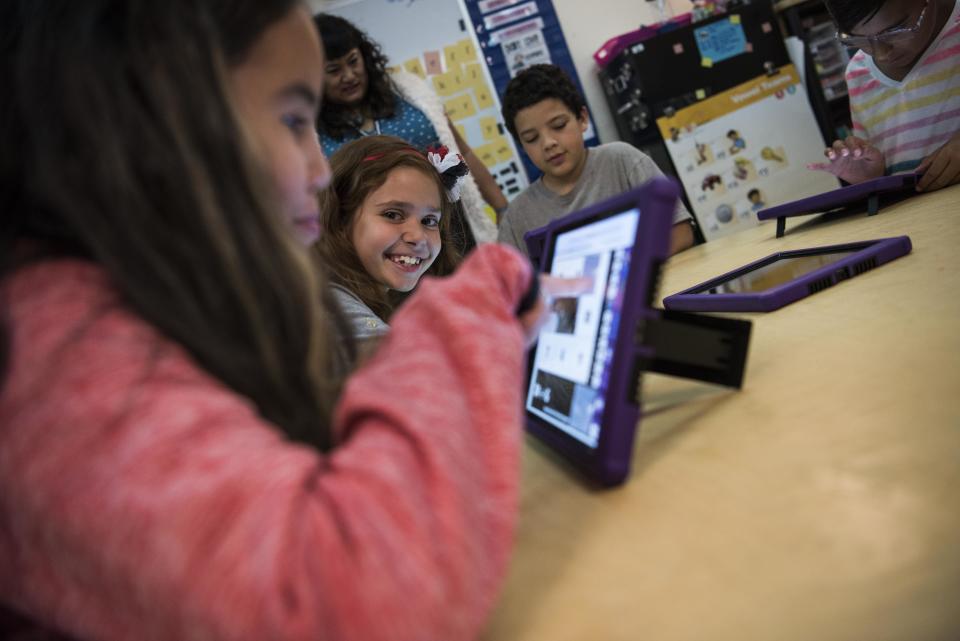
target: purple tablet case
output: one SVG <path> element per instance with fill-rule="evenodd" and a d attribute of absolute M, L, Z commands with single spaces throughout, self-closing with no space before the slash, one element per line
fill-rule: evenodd
<path fill-rule="evenodd" d="M 780 252 L 768 256 L 715 278 L 667 297 L 663 302 L 665 307 L 672 310 L 725 312 L 738 311 L 766 312 L 774 310 L 861 274 L 910 252 L 912 247 L 909 237 L 901 236 L 891 238 Z M 725 282 L 773 262 L 778 259 L 850 251 L 850 255 L 811 271 L 790 281 L 763 291 L 750 293 L 727 293 L 711 294 L 699 293 L 719 286 Z"/>
<path fill-rule="evenodd" d="M 879 210 L 881 196 L 896 193 L 909 193 L 913 191 L 919 176 L 915 172 L 881 177 L 868 181 L 843 187 L 820 194 L 761 210 L 756 214 L 759 220 L 777 219 L 776 237 L 782 237 L 785 232 L 786 217 L 831 211 L 843 207 L 866 203 L 868 215 L 875 215 Z"/>
<path fill-rule="evenodd" d="M 639 392 L 642 373 L 647 370 L 740 388 L 743 378 L 751 325 L 748 321 L 660 310 L 651 306 L 657 295 L 661 265 L 668 257 L 673 214 L 679 190 L 672 180 L 658 177 L 641 187 L 562 218 L 524 236 L 535 267 L 550 273 L 557 236 L 635 209 L 640 211 L 633 245 L 627 253 L 629 261 L 618 270 L 612 261 L 609 274 L 617 273 L 616 296 L 610 301 L 609 290 L 604 289 L 603 310 L 611 309 L 614 320 L 605 339 L 603 330 L 595 333 L 597 347 L 592 356 L 594 367 L 604 362 L 599 387 L 588 391 L 602 396 L 603 408 L 590 416 L 600 424 L 594 448 L 526 409 L 527 430 L 595 482 L 606 487 L 623 483 L 629 472 L 635 434 L 641 414 Z M 537 400 L 533 385 L 536 345 L 531 351 L 525 401 Z"/>

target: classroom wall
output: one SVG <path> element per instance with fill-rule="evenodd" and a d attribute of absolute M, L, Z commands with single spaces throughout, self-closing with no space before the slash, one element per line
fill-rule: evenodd
<path fill-rule="evenodd" d="M 596 49 L 612 37 L 635 29 L 642 25 L 657 23 L 660 19 L 657 0 L 552 0 L 586 96 L 601 142 L 615 141 L 619 138 L 596 74 L 597 69 L 592 56 Z M 664 0 L 665 12 L 668 18 L 688 12 L 692 6 L 690 0 Z M 343 4 L 344 0 L 308 0 L 313 11 L 319 11 L 329 4 Z"/>

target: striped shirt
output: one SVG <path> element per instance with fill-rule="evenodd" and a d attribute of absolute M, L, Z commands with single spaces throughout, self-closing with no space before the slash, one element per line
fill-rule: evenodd
<path fill-rule="evenodd" d="M 952 135 L 960 130 L 960 1 L 957 1 L 944 27 L 908 74 L 900 82 L 891 79 L 878 69 L 871 57 L 860 50 L 851 60 L 846 72 L 854 134 L 868 140 L 884 153 L 887 174 L 911 171 L 926 157 L 946 143 Z"/>

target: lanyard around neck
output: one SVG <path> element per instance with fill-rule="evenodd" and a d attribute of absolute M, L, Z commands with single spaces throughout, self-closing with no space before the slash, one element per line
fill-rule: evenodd
<path fill-rule="evenodd" d="M 381 130 L 380 123 L 378 119 L 374 119 L 374 131 L 366 131 L 362 129 L 360 125 L 354 125 L 354 129 L 357 131 L 360 136 L 364 137 L 376 134 L 377 135 L 381 135 Z"/>

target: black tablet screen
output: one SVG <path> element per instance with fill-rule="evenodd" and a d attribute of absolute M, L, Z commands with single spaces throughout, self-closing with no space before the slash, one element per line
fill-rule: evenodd
<path fill-rule="evenodd" d="M 836 262 L 862 249 L 858 248 L 854 250 L 799 256 L 791 256 L 778 258 L 744 273 L 736 274 L 729 279 L 718 283 L 711 283 L 707 288 L 694 293 L 715 294 L 741 294 L 762 292 L 789 282 L 819 268 Z"/>

